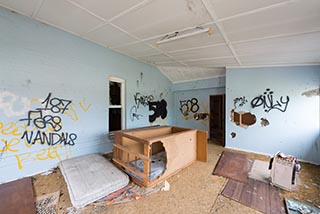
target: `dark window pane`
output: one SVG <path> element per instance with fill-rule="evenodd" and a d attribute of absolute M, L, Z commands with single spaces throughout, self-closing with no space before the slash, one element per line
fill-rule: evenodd
<path fill-rule="evenodd" d="M 110 101 L 109 104 L 112 105 L 121 105 L 121 83 L 115 82 L 110 81 L 109 84 L 109 97 Z"/>
<path fill-rule="evenodd" d="M 121 108 L 109 108 L 109 131 L 114 131 L 121 130 Z"/>

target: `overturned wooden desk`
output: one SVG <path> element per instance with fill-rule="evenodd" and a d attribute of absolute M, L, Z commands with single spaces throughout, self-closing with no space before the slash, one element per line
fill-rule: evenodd
<path fill-rule="evenodd" d="M 157 126 L 159 127 L 154 127 L 115 132 L 114 139 L 113 160 L 116 165 L 127 173 L 136 184 L 143 186 L 153 186 L 173 175 L 184 168 L 190 165 L 197 160 L 205 162 L 207 161 L 207 140 L 206 131 L 169 126 Z"/>

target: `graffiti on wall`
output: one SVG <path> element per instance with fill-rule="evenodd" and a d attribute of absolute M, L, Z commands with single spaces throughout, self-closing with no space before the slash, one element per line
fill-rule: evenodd
<path fill-rule="evenodd" d="M 148 102 L 151 101 L 153 101 L 154 98 L 153 95 L 142 95 L 142 94 L 138 92 L 134 94 L 133 97 L 135 104 L 130 108 L 130 112 L 129 114 L 131 121 L 137 120 L 141 119 L 139 118 L 144 116 L 143 115 L 138 113 L 138 111 L 140 107 L 144 107 L 148 106 Z"/>
<path fill-rule="evenodd" d="M 201 121 L 203 126 L 206 127 L 207 127 L 207 122 L 209 117 L 209 113 L 207 105 L 205 105 L 205 103 L 203 100 L 199 102 L 197 98 L 190 98 L 192 99 L 184 100 L 180 100 L 179 103 L 179 110 L 183 116 L 184 119 L 186 120 L 193 119 L 199 121 Z M 200 108 L 202 108 L 202 112 L 199 112 Z"/>
<path fill-rule="evenodd" d="M 133 105 L 130 109 L 130 113 L 129 113 L 131 121 L 134 121 L 135 119 L 137 120 L 141 119 L 139 118 L 144 116 L 142 114 L 138 114 L 138 109 L 136 105 Z"/>
<path fill-rule="evenodd" d="M 281 96 L 279 102 L 278 100 L 274 101 L 273 96 L 274 92 L 267 88 L 265 92 L 263 94 L 256 97 L 251 101 L 251 104 L 252 108 L 256 108 L 257 107 L 262 106 L 267 113 L 274 109 L 276 109 L 282 112 L 285 112 L 287 109 L 288 104 L 290 100 L 288 95 L 284 98 L 283 96 Z"/>
<path fill-rule="evenodd" d="M 37 128 L 37 131 L 26 131 L 22 134 L 21 139 L 25 140 L 29 144 L 34 144 L 37 142 L 51 146 L 58 144 L 71 145 L 71 146 L 75 145 L 75 140 L 77 139 L 77 135 L 75 133 L 59 132 L 62 128 L 62 120 L 59 114 L 63 114 L 68 108 L 68 107 L 73 101 L 54 97 L 53 98 L 50 92 L 43 102 L 40 103 L 45 106 L 42 108 L 37 108 L 28 112 L 28 117 L 20 120 L 21 121 L 27 121 L 27 126 L 32 126 Z M 52 130 L 48 133 L 44 132 L 47 129 Z"/>
<path fill-rule="evenodd" d="M 180 111 L 183 115 L 184 116 L 188 116 L 190 112 L 194 113 L 198 112 L 199 108 L 198 99 L 196 98 L 191 98 L 193 99 L 185 100 L 181 100 L 179 101 L 180 105 L 179 111 L 180 109 Z"/>
<path fill-rule="evenodd" d="M 141 95 L 139 92 L 135 94 L 134 97 L 135 104 L 138 110 L 140 106 L 141 105 L 145 107 L 150 104 L 147 104 L 155 99 L 154 98 L 153 95 Z"/>
<path fill-rule="evenodd" d="M 23 131 L 29 131 L 37 129 L 35 128 L 31 129 L 26 125 L 18 125 L 22 122 L 11 122 L 7 124 L 0 122 L 0 132 L 3 137 L 7 137 L 7 139 L 0 139 L 0 158 L 6 153 L 13 154 L 17 161 L 18 169 L 22 170 L 24 162 L 37 161 L 47 160 L 52 159 L 57 159 L 60 161 L 64 159 L 68 159 L 71 154 L 71 146 L 63 146 L 59 144 L 45 148 L 43 148 L 36 152 L 29 152 L 19 153 L 19 147 L 21 150 L 21 145 L 25 144 L 25 148 L 31 148 L 31 145 L 26 142 L 28 141 L 22 141 L 20 136 L 25 132 Z"/>
<path fill-rule="evenodd" d="M 245 96 L 241 96 L 243 97 L 238 97 L 234 99 L 233 100 L 234 105 L 234 109 L 238 109 L 236 108 L 241 107 L 245 105 L 248 101 Z"/>
<path fill-rule="evenodd" d="M 149 122 L 151 123 L 155 121 L 158 117 L 161 117 L 161 119 L 165 119 L 167 116 L 167 102 L 163 99 L 160 101 L 156 101 L 148 102 L 149 106 L 149 111 L 153 111 L 154 112 L 150 115 L 149 116 Z"/>
<path fill-rule="evenodd" d="M 7 155 L 12 155 L 16 158 L 18 169 L 22 169 L 25 163 L 29 162 L 56 159 L 60 160 L 67 159 L 72 155 L 72 147 L 75 143 L 77 135 L 73 133 L 61 132 L 62 128 L 62 115 L 66 115 L 70 117 L 71 120 L 78 120 L 78 115 L 76 109 L 71 100 L 69 100 L 53 97 L 51 93 L 44 99 L 33 98 L 25 102 L 30 106 L 34 103 L 40 103 L 41 107 L 30 110 L 30 108 L 24 113 L 27 113 L 26 117 L 14 122 L 5 123 L 0 120 L 0 160 L 7 152 Z M 85 97 L 78 103 L 81 111 L 86 112 L 91 108 L 91 104 L 87 102 Z M 36 151 L 26 152 L 25 148 L 30 149 L 35 143 L 48 146 Z"/>
<path fill-rule="evenodd" d="M 167 116 L 167 104 L 166 100 L 162 99 L 160 101 L 155 99 L 153 95 L 144 95 L 138 92 L 133 95 L 133 96 L 135 104 L 130 109 L 130 117 L 131 121 L 138 120 L 142 117 L 144 116 L 138 112 L 141 107 L 147 107 L 148 105 L 148 110 L 152 112 L 149 116 L 149 122 L 151 123 L 155 122 L 157 118 L 165 119 Z M 163 93 L 159 94 L 162 98 Z"/>

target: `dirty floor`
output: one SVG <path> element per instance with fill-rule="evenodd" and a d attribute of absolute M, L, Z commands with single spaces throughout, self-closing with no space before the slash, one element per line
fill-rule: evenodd
<path fill-rule="evenodd" d="M 260 212 L 225 197 L 220 194 L 227 181 L 225 178 L 211 175 L 214 167 L 217 162 L 222 151 L 226 149 L 211 142 L 208 145 L 208 159 L 207 163 L 197 162 L 186 168 L 174 176 L 168 179 L 170 186 L 170 191 L 166 192 L 162 191 L 133 202 L 115 205 L 107 207 L 100 207 L 89 205 L 80 210 L 72 210 L 67 188 L 62 175 L 58 168 L 54 173 L 47 175 L 37 175 L 33 177 L 34 188 L 36 196 L 42 195 L 61 190 L 58 214 L 70 213 L 75 214 L 93 214 L 97 213 L 120 214 L 128 213 L 132 214 L 151 213 L 189 213 L 204 214 L 208 213 L 235 214 L 242 213 L 251 214 Z M 303 202 L 314 205 L 320 205 L 320 166 L 302 163 L 302 172 L 299 175 L 300 184 L 297 189 L 291 192 L 280 190 L 280 194 L 281 198 L 288 197 Z M 270 157 L 249 153 L 242 152 L 236 151 L 245 154 L 252 160 L 258 159 L 259 160 L 268 161 Z"/>

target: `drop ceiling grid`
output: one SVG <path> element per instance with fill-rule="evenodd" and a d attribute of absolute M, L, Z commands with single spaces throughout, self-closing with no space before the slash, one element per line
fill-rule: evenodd
<path fill-rule="evenodd" d="M 200 25 L 202 26 L 213 25 L 217 34 L 220 30 L 222 36 L 225 41 L 220 40 L 212 42 L 212 47 L 217 44 L 220 45 L 224 44 L 229 46 L 235 58 L 239 56 L 245 56 L 241 51 L 250 47 L 250 41 L 261 41 L 266 40 L 272 42 L 276 42 L 278 38 L 285 38 L 295 35 L 300 35 L 310 34 L 320 31 L 319 13 L 320 5 L 318 0 L 309 0 L 307 5 L 306 1 L 298 0 L 272 0 L 268 1 L 260 0 L 246 0 L 244 4 L 238 2 L 232 5 L 229 0 L 222 1 L 214 0 L 209 2 L 205 0 L 190 1 L 185 5 L 186 0 L 179 0 L 174 2 L 167 0 L 134 0 L 134 3 L 130 2 L 121 2 L 115 1 L 111 3 L 120 8 L 111 15 L 105 16 L 102 9 L 93 3 L 99 0 L 90 1 L 80 0 L 61 0 L 51 1 L 59 8 L 57 4 L 69 5 L 61 8 L 64 14 L 73 14 L 69 11 L 74 11 L 76 15 L 90 21 L 81 22 L 81 27 L 78 22 L 73 25 L 74 21 L 67 16 L 69 22 L 60 24 L 59 16 L 55 22 L 50 21 L 49 11 L 43 12 L 49 0 L 30 0 L 21 2 L 17 0 L 0 0 L 0 4 L 8 8 L 13 9 L 51 25 L 80 36 L 106 47 L 110 47 L 114 50 L 144 61 L 144 58 L 153 57 L 157 55 L 162 55 L 171 59 L 168 61 L 160 61 L 150 63 L 157 64 L 168 64 L 191 65 L 189 63 L 201 65 L 201 62 L 209 62 L 206 60 L 213 59 L 212 63 L 207 63 L 213 66 L 213 61 L 221 59 L 222 61 L 216 61 L 218 67 L 223 60 L 224 56 L 211 57 L 195 56 L 191 59 L 190 52 L 201 53 L 201 48 L 210 47 L 210 42 L 201 44 L 196 39 L 190 43 L 192 47 L 185 47 L 177 42 L 171 49 L 164 46 L 156 46 L 155 42 L 163 36 L 178 29 L 173 27 L 178 25 L 180 29 L 190 29 Z M 144 17 L 139 12 L 141 10 L 150 15 L 149 20 L 154 17 L 155 22 L 149 21 L 159 27 L 154 29 L 147 27 L 147 35 L 142 31 L 137 33 L 132 28 L 137 29 L 129 23 L 122 24 L 121 20 L 136 20 L 135 16 Z M 103 40 L 99 34 L 96 38 L 89 37 L 97 31 L 101 31 L 109 25 L 113 27 L 120 36 L 113 41 L 108 42 Z M 151 49 L 146 55 L 142 56 L 131 51 L 126 52 L 126 48 L 130 48 L 131 44 L 143 44 Z M 177 16 L 168 16 L 172 3 L 181 6 Z M 181 21 L 171 25 L 172 20 L 170 17 L 187 18 L 187 25 Z M 167 5 L 162 12 L 165 16 L 159 16 L 160 12 L 159 5 Z M 197 17 L 196 22 L 189 23 L 190 17 Z M 159 11 L 153 12 L 148 11 L 148 8 L 155 8 Z M 308 55 L 308 50 L 300 50 L 300 54 L 305 53 Z M 233 48 L 237 44 L 243 44 L 241 48 Z M 161 20 L 158 22 L 157 17 L 153 13 L 157 13 Z M 58 9 L 54 11 L 60 15 L 61 11 Z M 282 17 L 296 17 L 294 18 L 286 19 Z M 140 24 L 146 20 L 141 18 Z M 106 2 L 99 1 L 103 6 Z M 169 23 L 170 25 L 163 25 L 163 23 Z M 203 8 L 208 13 L 205 15 Z M 183 9 L 189 9 L 188 13 Z M 28 5 L 23 3 L 28 1 Z M 119 37 L 123 36 L 124 40 Z M 190 10 L 193 15 L 190 15 Z M 261 21 L 254 23 L 257 20 Z M 316 57 L 311 60 L 317 59 Z"/>
<path fill-rule="evenodd" d="M 18 0 L 0 0 L 0 6 L 1 6 L 10 10 L 15 11 L 23 15 L 29 16 L 31 17 L 37 4 L 39 0 L 20 1 Z"/>

